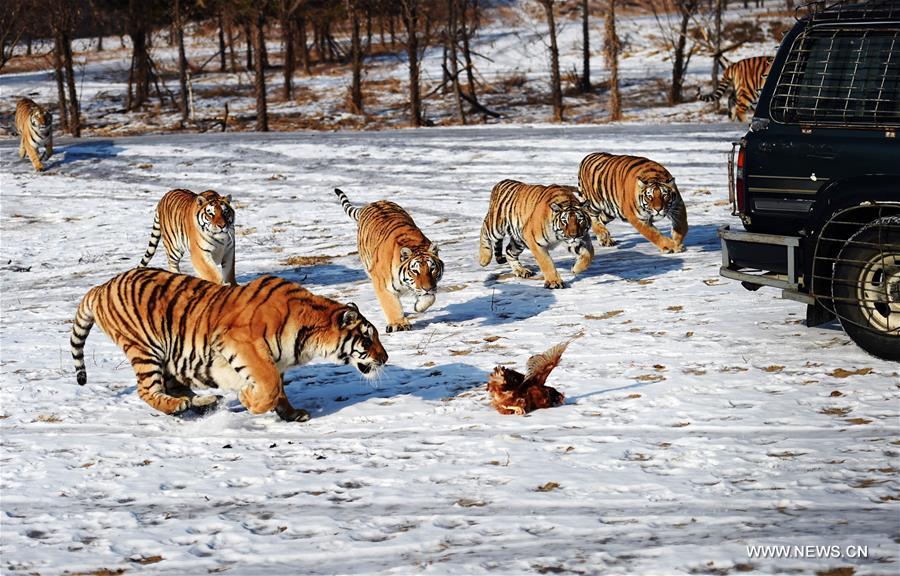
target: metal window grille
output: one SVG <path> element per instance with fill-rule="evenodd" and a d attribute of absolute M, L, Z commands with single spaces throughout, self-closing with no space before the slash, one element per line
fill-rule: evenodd
<path fill-rule="evenodd" d="M 818 26 L 812 25 L 795 40 L 788 57 L 779 75 L 770 106 L 773 121 L 785 123 L 798 123 L 811 126 L 852 126 L 878 128 L 894 128 L 900 125 L 900 21 L 896 27 L 861 27 L 849 25 L 834 26 L 830 25 Z M 849 18 L 847 11 L 832 13 L 825 12 L 813 16 L 812 21 L 825 18 L 825 13 L 836 19 L 842 13 L 846 22 Z M 894 15 L 900 19 L 900 1 Z"/>

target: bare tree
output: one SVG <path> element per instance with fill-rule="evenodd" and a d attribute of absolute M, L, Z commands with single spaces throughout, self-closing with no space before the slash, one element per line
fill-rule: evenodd
<path fill-rule="evenodd" d="M 618 56 L 620 45 L 616 30 L 615 19 L 615 12 L 616 0 L 609 0 L 605 24 L 605 38 L 604 49 L 606 62 L 610 72 L 610 83 L 609 114 L 610 120 L 616 121 L 621 119 L 622 113 L 618 73 Z"/>
<path fill-rule="evenodd" d="M 127 32 L 132 42 L 132 61 L 129 84 L 134 86 L 134 95 L 129 91 L 126 107 L 130 110 L 136 110 L 142 107 L 150 97 L 151 69 L 148 42 L 148 27 L 150 23 L 141 10 L 142 2 L 138 0 L 129 0 L 126 18 L 126 26 Z"/>
<path fill-rule="evenodd" d="M 583 74 L 581 80 L 581 91 L 586 93 L 591 91 L 590 68 L 590 53 L 589 30 L 589 13 L 588 0 L 582 0 L 582 34 L 583 40 L 582 44 L 583 54 Z"/>
<path fill-rule="evenodd" d="M 449 49 L 449 63 L 450 67 L 449 72 L 453 86 L 455 99 L 459 117 L 461 124 L 466 124 L 466 118 L 462 98 L 459 78 L 460 72 L 458 64 L 458 41 L 459 29 L 457 20 L 458 16 L 459 4 L 457 0 L 448 0 L 447 5 L 447 14 L 448 18 L 447 29 L 447 42 Z"/>
<path fill-rule="evenodd" d="M 27 15 L 29 6 L 26 0 L 6 0 L 4 9 L 0 9 L 0 70 L 2 70 L 6 63 L 12 58 L 15 47 L 21 38 L 26 29 L 24 19 Z M 31 38 L 29 34 L 29 48 L 31 44 Z"/>
<path fill-rule="evenodd" d="M 293 16 L 293 12 L 299 6 L 299 2 L 295 0 L 280 0 L 280 15 L 282 38 L 284 46 L 283 79 L 283 96 L 285 100 L 291 100 L 293 97 L 293 77 L 296 65 L 294 36 L 295 24 Z"/>
<path fill-rule="evenodd" d="M 81 126 L 78 101 L 74 75 L 73 57 L 71 47 L 71 38 L 79 16 L 78 7 L 66 0 L 50 0 L 48 6 L 50 26 L 54 37 L 54 66 L 60 105 L 60 118 L 61 126 L 74 136 L 79 138 Z M 64 89 L 68 87 L 68 95 Z"/>
<path fill-rule="evenodd" d="M 672 78 L 668 98 L 670 104 L 676 104 L 682 101 L 682 92 L 684 77 L 691 57 L 698 46 L 694 43 L 688 51 L 687 46 L 688 26 L 699 6 L 701 0 L 671 0 L 671 5 L 675 11 L 677 18 L 675 24 L 671 20 L 668 13 L 664 12 L 665 6 L 661 7 L 655 2 L 650 3 L 650 6 L 666 44 L 669 49 L 673 61 Z"/>
<path fill-rule="evenodd" d="M 352 77 L 350 99 L 351 111 L 355 114 L 363 114 L 363 105 L 361 84 L 362 54 L 360 36 L 360 29 L 359 8 L 357 0 L 345 0 L 345 8 L 351 21 L 351 40 L 352 48 L 351 52 L 352 70 Z"/>
<path fill-rule="evenodd" d="M 257 6 L 253 15 L 252 37 L 255 60 L 255 88 L 257 115 L 256 124 L 256 130 L 262 132 L 269 131 L 266 94 L 265 63 L 265 11 L 264 6 Z"/>
<path fill-rule="evenodd" d="M 178 47 L 178 61 L 179 83 L 180 92 L 179 97 L 179 107 L 181 115 L 182 126 L 187 123 L 189 115 L 188 96 L 187 68 L 188 64 L 185 52 L 184 35 L 184 24 L 181 0 L 173 0 L 172 7 L 172 13 L 173 23 L 177 37 L 176 39 Z"/>
<path fill-rule="evenodd" d="M 422 126 L 422 113 L 419 76 L 418 33 L 418 27 L 420 0 L 401 0 L 402 20 L 407 33 L 406 47 L 409 71 L 409 94 L 410 124 L 415 127 Z"/>
<path fill-rule="evenodd" d="M 563 121 L 563 106 L 561 84 L 561 79 L 559 65 L 559 54 L 557 42 L 554 8 L 555 0 L 537 0 L 543 5 L 548 23 L 548 31 L 550 39 L 551 88 L 551 98 L 553 107 L 554 121 L 559 122 Z"/>

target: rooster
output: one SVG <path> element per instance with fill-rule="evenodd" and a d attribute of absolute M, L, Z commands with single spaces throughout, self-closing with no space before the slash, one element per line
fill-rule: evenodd
<path fill-rule="evenodd" d="M 499 413 L 522 415 L 537 409 L 557 406 L 565 402 L 565 396 L 555 389 L 544 384 L 549 374 L 559 363 L 562 355 L 570 341 L 554 345 L 544 353 L 531 356 L 527 362 L 527 373 L 524 375 L 514 370 L 498 365 L 489 378 L 487 386 L 493 406 Z"/>

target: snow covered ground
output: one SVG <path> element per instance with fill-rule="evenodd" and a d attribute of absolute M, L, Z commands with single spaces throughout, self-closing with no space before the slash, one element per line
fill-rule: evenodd
<path fill-rule="evenodd" d="M 735 125 L 626 126 L 520 126 L 371 132 L 176 135 L 62 141 L 43 175 L 15 157 L 16 142 L 0 140 L 0 196 L 2 304 L 0 378 L 0 572 L 11 574 L 108 574 L 561 573 L 594 574 L 758 573 L 895 574 L 898 569 L 898 454 L 900 450 L 898 366 L 866 356 L 834 324 L 808 330 L 803 324 L 803 307 L 767 290 L 752 293 L 718 276 L 720 256 L 715 228 L 731 220 L 725 201 L 725 151 L 743 129 Z M 391 361 L 375 386 L 346 367 L 318 362 L 287 373 L 287 396 L 314 416 L 308 423 L 284 423 L 273 414 L 252 416 L 232 397 L 208 417 L 170 417 L 154 412 L 135 394 L 135 378 L 122 352 L 96 329 L 86 343 L 89 385 L 77 387 L 67 341 L 77 302 L 89 288 L 138 263 L 146 247 L 156 201 L 175 186 L 233 194 L 237 202 L 239 282 L 274 272 L 332 298 L 354 302 L 382 330 L 385 321 L 355 253 L 354 229 L 330 191 L 339 185 L 358 203 L 389 197 L 405 206 L 430 238 L 440 243 L 447 270 L 434 308 L 413 317 L 414 331 L 381 335 Z M 477 240 L 491 185 L 503 177 L 574 185 L 579 159 L 595 150 L 649 155 L 672 170 L 686 202 L 691 226 L 684 254 L 662 255 L 624 222 L 610 225 L 619 246 L 600 249 L 587 273 L 572 279 L 570 254 L 554 252 L 569 289 L 545 291 L 540 280 L 514 279 L 502 266 L 477 267 Z M 523 367 L 528 356 L 578 334 L 549 381 L 567 395 L 566 405 L 520 417 L 498 415 L 489 404 L 484 382 L 501 361 Z M 750 558 L 749 545 L 836 546 L 840 548 L 789 550 L 790 558 Z"/>

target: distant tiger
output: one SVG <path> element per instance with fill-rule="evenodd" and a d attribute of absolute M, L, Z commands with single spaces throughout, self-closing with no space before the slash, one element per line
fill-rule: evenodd
<path fill-rule="evenodd" d="M 346 305 L 315 295 L 299 285 L 274 276 L 265 275 L 244 286 L 224 286 L 189 276 L 148 268 L 135 268 L 89 290 L 79 304 L 70 339 L 78 385 L 87 382 L 83 347 L 94 322 L 124 351 L 136 374 L 138 395 L 152 407 L 170 415 L 192 408 L 206 410 L 218 401 L 218 396 L 195 396 L 194 389 L 220 388 L 237 392 L 241 403 L 254 415 L 274 410 L 285 421 L 303 421 L 309 418 L 307 411 L 293 407 L 284 393 L 282 374 L 290 367 L 302 365 L 317 357 L 353 366 L 364 375 L 373 376 L 389 359 L 375 329 L 352 303 Z"/>
<path fill-rule="evenodd" d="M 53 155 L 52 129 L 52 117 L 51 113 L 30 99 L 22 97 L 16 104 L 15 123 L 16 129 L 20 136 L 19 158 L 23 159 L 27 155 L 36 171 L 41 171 L 45 168 L 42 163 Z M 44 152 L 39 154 L 38 149 L 44 146 Z"/>
<path fill-rule="evenodd" d="M 177 189 L 166 192 L 157 207 L 150 242 L 140 266 L 145 268 L 154 256 L 161 236 L 167 254 L 169 272 L 180 272 L 180 262 L 186 250 L 190 251 L 191 261 L 198 276 L 211 282 L 235 284 L 235 246 L 234 211 L 230 204 L 231 196 L 221 196 L 213 190 L 207 190 L 198 195 L 188 190 Z"/>
<path fill-rule="evenodd" d="M 429 240 L 416 225 L 410 215 L 400 206 L 392 202 L 383 200 L 370 203 L 362 207 L 354 207 L 342 190 L 334 189 L 346 214 L 358 223 L 357 239 L 359 255 L 367 274 L 371 280 L 387 321 L 386 332 L 410 330 L 410 324 L 404 315 L 399 296 L 405 292 L 413 292 L 416 297 L 414 308 L 416 312 L 424 312 L 434 303 L 438 284 L 443 274 L 444 265 L 438 254 L 438 246 Z"/>
<path fill-rule="evenodd" d="M 684 239 L 688 230 L 686 209 L 673 177 L 663 166 L 646 158 L 634 156 L 593 153 L 582 159 L 579 171 L 579 192 L 587 200 L 586 205 L 593 222 L 592 226 L 601 245 L 610 246 L 615 245 L 605 224 L 617 218 L 627 221 L 663 252 L 684 252 Z M 654 220 L 669 218 L 672 223 L 672 239 L 664 237 L 653 224 Z"/>
<path fill-rule="evenodd" d="M 710 94 L 701 94 L 697 97 L 702 101 L 709 102 L 717 101 L 731 87 L 734 93 L 735 105 L 730 115 L 732 120 L 747 121 L 746 113 L 754 107 L 771 65 L 772 57 L 758 56 L 740 60 L 726 67 L 721 79 L 714 92 Z"/>
<path fill-rule="evenodd" d="M 563 242 L 569 251 L 578 256 L 571 272 L 577 274 L 589 268 L 594 254 L 593 247 L 589 237 L 590 217 L 576 196 L 574 187 L 555 185 L 533 185 L 511 180 L 503 180 L 493 187 L 487 212 L 481 229 L 479 262 L 482 267 L 488 265 L 493 254 L 498 264 L 509 263 L 515 275 L 524 278 L 532 276 L 533 272 L 521 264 L 518 259 L 526 246 L 532 252 L 544 277 L 544 286 L 551 289 L 564 288 L 564 284 L 548 252 L 555 246 Z M 504 253 L 503 242 L 508 236 L 509 241 Z"/>

